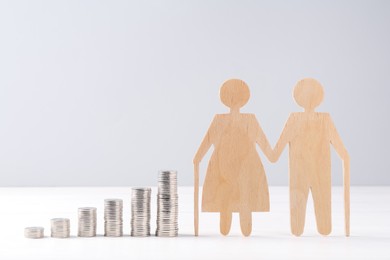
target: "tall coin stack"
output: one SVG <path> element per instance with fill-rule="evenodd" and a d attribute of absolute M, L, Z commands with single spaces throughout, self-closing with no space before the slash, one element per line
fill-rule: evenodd
<path fill-rule="evenodd" d="M 70 235 L 70 220 L 66 218 L 53 218 L 55 219 L 51 219 L 51 237 L 56 238 L 68 238 Z"/>
<path fill-rule="evenodd" d="M 131 236 L 150 236 L 150 215 L 151 209 L 150 205 L 151 195 L 151 188 L 132 188 L 131 209 Z"/>
<path fill-rule="evenodd" d="M 106 199 L 104 202 L 104 215 L 105 227 L 105 231 L 104 235 L 107 236 L 112 237 L 116 237 L 123 236 L 123 217 L 122 219 L 123 211 L 123 200 L 121 199 Z"/>
<path fill-rule="evenodd" d="M 157 223 L 156 236 L 163 236 L 170 237 L 178 235 L 178 206 L 177 183 L 177 171 L 160 171 L 158 178 L 157 213 Z"/>
<path fill-rule="evenodd" d="M 96 215 L 96 208 L 94 207 L 81 207 L 83 208 L 78 208 L 78 236 L 81 237 L 92 237 L 96 236 L 96 222 L 97 224 Z"/>

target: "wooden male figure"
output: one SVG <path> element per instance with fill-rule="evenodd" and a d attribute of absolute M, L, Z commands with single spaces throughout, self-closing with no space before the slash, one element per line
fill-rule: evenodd
<path fill-rule="evenodd" d="M 309 190 L 310 188 L 313 198 L 318 232 L 323 235 L 328 235 L 331 231 L 331 163 L 330 144 L 332 144 L 336 151 L 343 161 L 345 213 L 345 230 L 347 237 L 349 234 L 349 156 L 335 127 L 329 114 L 316 112 L 315 109 L 323 100 L 323 89 L 319 82 L 314 79 L 306 78 L 298 82 L 294 89 L 293 95 L 297 104 L 305 109 L 305 112 L 295 113 L 291 113 L 286 123 L 283 131 L 274 149 L 274 157 L 271 161 L 276 161 L 280 156 L 285 146 L 289 143 L 289 181 L 291 230 L 294 235 L 299 236 L 303 233 L 305 221 L 306 207 Z"/>

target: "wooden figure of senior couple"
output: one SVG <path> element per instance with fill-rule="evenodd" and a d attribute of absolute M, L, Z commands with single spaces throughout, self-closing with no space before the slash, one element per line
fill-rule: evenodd
<path fill-rule="evenodd" d="M 310 189 L 313 199 L 318 233 L 325 235 L 330 234 L 332 226 L 331 221 L 331 164 L 330 145 L 331 143 L 343 162 L 345 222 L 345 234 L 349 237 L 349 188 L 350 184 L 349 161 L 349 155 L 328 113 L 315 112 L 315 108 L 322 102 L 324 94 L 321 84 L 314 79 L 306 78 L 298 82 L 293 91 L 293 96 L 297 104 L 304 108 L 304 112 L 291 113 L 280 136 L 274 149 L 270 145 L 254 114 L 248 114 L 240 113 L 240 109 L 248 102 L 251 93 L 246 83 L 238 78 L 225 81 L 220 89 L 220 98 L 223 104 L 230 108 L 229 114 L 216 114 L 194 158 L 195 190 L 194 219 L 195 235 L 198 236 L 198 215 L 199 163 L 212 145 L 214 149 L 207 170 L 203 187 L 202 206 L 202 212 L 220 212 L 220 232 L 226 236 L 230 230 L 233 212 L 239 212 L 241 230 L 244 236 L 250 236 L 252 228 L 252 212 L 258 212 L 269 211 L 269 194 L 267 181 L 264 169 L 256 148 L 256 143 L 271 162 L 277 161 L 287 144 L 289 148 L 289 179 L 291 232 L 299 237 L 304 231 L 307 199 Z"/>

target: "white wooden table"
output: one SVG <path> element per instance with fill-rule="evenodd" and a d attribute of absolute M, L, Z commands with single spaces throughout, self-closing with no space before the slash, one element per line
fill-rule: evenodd
<path fill-rule="evenodd" d="M 351 187 L 351 238 L 345 238 L 344 233 L 342 188 L 338 187 L 333 188 L 332 198 L 333 206 L 333 230 L 330 236 L 324 237 L 316 232 L 312 201 L 309 197 L 305 231 L 302 237 L 295 237 L 290 234 L 289 221 L 288 191 L 287 187 L 270 187 L 271 211 L 267 213 L 253 213 L 253 229 L 251 237 L 243 237 L 240 232 L 238 216 L 234 215 L 231 232 L 227 238 L 219 234 L 219 215 L 214 213 L 200 213 L 200 237 L 193 237 L 193 189 L 189 187 L 179 187 L 179 237 L 173 238 L 148 237 L 144 238 L 130 237 L 130 188 L 107 187 L 85 188 L 0 188 L 0 260 L 21 259 L 181 259 L 355 259 L 390 259 L 390 187 Z M 124 237 L 116 238 L 103 237 L 103 199 L 116 197 L 124 199 Z M 94 206 L 98 208 L 98 236 L 94 238 L 77 238 L 77 207 Z M 50 239 L 50 219 L 55 217 L 67 217 L 71 219 L 71 239 Z M 36 240 L 24 239 L 24 226 L 45 226 L 45 238 Z M 152 230 L 155 230 L 156 208 L 156 189 L 152 191 Z"/>

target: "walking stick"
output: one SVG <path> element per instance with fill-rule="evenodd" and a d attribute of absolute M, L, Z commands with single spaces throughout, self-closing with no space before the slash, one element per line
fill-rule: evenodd
<path fill-rule="evenodd" d="M 348 238 L 350 235 L 350 165 L 349 156 L 347 156 L 343 163 L 344 187 L 344 200 L 345 220 L 345 233 Z"/>
<path fill-rule="evenodd" d="M 199 163 L 195 163 L 194 166 L 194 222 L 195 236 L 198 236 L 199 216 L 199 208 L 198 204 L 199 194 Z"/>

